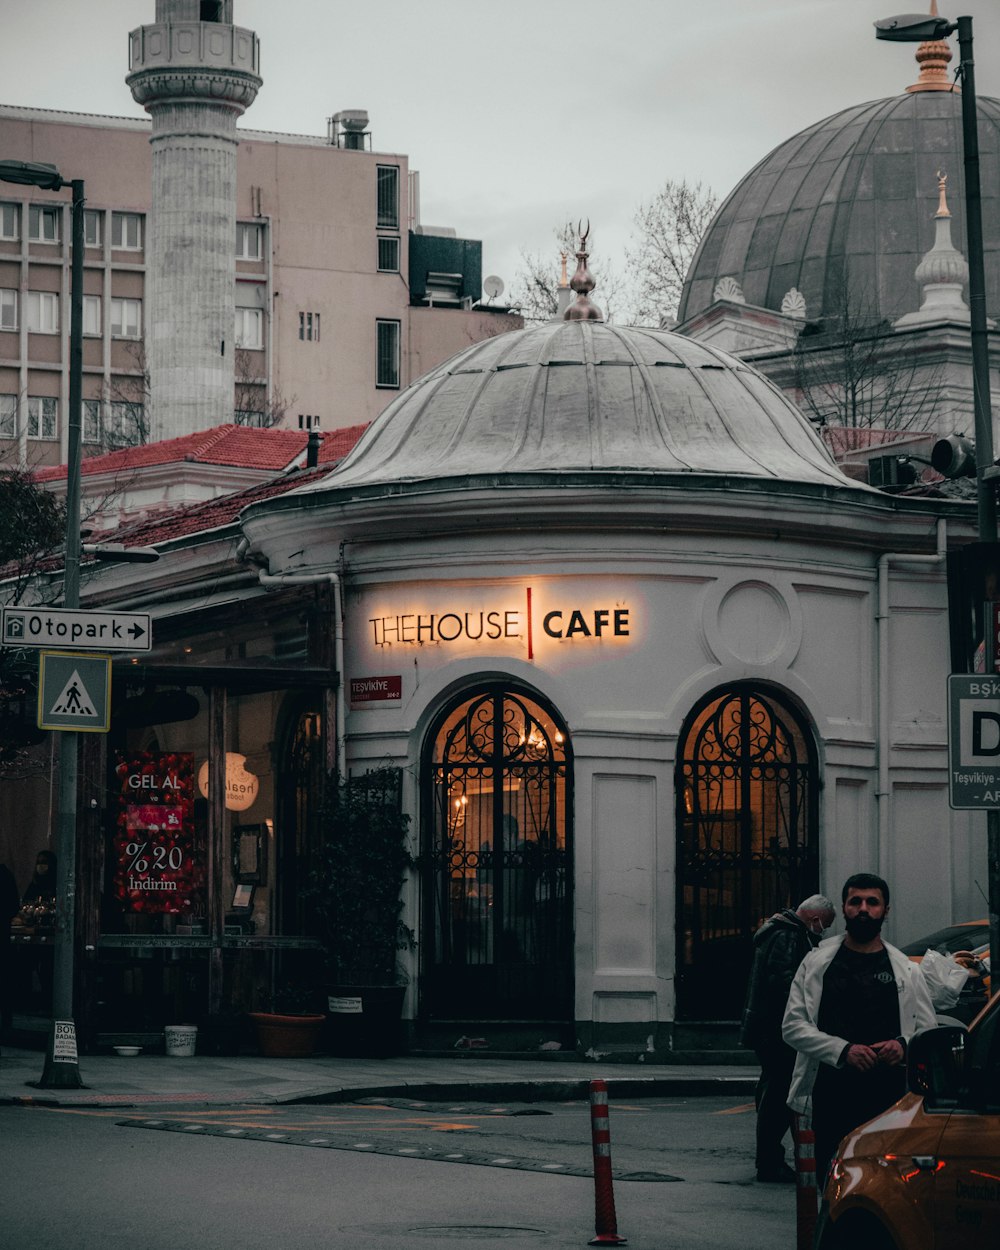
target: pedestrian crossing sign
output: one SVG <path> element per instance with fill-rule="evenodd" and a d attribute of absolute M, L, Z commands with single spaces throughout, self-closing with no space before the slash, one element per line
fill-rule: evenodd
<path fill-rule="evenodd" d="M 41 729 L 107 733 L 110 727 L 111 656 L 65 651 L 40 651 L 38 725 Z"/>

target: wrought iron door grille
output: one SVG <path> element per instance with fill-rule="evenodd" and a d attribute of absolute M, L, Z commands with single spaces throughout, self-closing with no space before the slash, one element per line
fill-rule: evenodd
<path fill-rule="evenodd" d="M 678 954 L 677 1017 L 692 1020 L 738 1020 L 752 953 L 752 935 L 766 917 L 816 891 L 818 879 L 817 828 L 817 769 L 811 736 L 795 714 L 772 693 L 744 685 L 710 698 L 691 716 L 678 765 Z"/>
<path fill-rule="evenodd" d="M 569 863 L 567 791 L 569 758 L 566 734 L 552 715 L 528 697 L 492 687 L 455 707 L 444 719 L 435 738 L 430 770 L 432 801 L 424 866 L 426 907 L 422 1004 L 428 1017 L 509 1020 L 572 1018 L 572 908 Z"/>

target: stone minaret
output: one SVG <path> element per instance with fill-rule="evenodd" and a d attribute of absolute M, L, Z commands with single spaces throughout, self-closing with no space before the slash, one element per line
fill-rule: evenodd
<path fill-rule="evenodd" d="M 156 0 L 156 21 L 131 32 L 129 87 L 152 118 L 152 208 L 147 241 L 147 276 L 144 334 L 150 382 L 150 439 L 156 441 L 232 421 L 234 397 L 235 247 L 237 120 L 252 103 L 260 86 L 258 41 L 254 32 L 232 25 L 233 0 Z"/>

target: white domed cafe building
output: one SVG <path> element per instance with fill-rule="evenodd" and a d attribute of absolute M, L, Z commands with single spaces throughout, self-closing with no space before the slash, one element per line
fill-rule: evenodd
<path fill-rule="evenodd" d="M 841 881 L 856 869 L 882 872 L 894 886 L 893 938 L 902 941 L 977 909 L 974 884 L 986 839 L 970 814 L 948 810 L 945 705 L 949 641 L 944 549 L 974 536 L 970 504 L 882 493 L 841 473 L 802 414 L 760 372 L 713 347 L 666 332 L 608 326 L 590 300 L 583 261 L 569 318 L 475 344 L 404 391 L 331 474 L 248 508 L 240 519 L 251 556 L 275 578 L 330 580 L 340 609 L 331 622 L 342 670 L 337 749 L 351 774 L 385 763 L 401 768 L 418 865 L 406 887 L 405 916 L 416 932 L 405 1012 L 425 1039 L 481 1034 L 496 1044 L 553 1040 L 586 1053 L 681 1054 L 688 1027 L 738 1019 L 752 932 L 763 917 L 820 889 L 838 898 Z"/>

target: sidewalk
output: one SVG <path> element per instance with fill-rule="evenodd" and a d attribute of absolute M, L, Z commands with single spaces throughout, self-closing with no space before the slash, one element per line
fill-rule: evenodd
<path fill-rule="evenodd" d="M 435 1102 L 460 1099 L 534 1101 L 585 1097 L 590 1080 L 607 1079 L 611 1098 L 721 1094 L 743 1100 L 753 1095 L 757 1068 L 733 1065 L 660 1065 L 637 1063 L 566 1061 L 554 1063 L 532 1058 L 487 1058 L 481 1053 L 442 1057 L 406 1056 L 387 1059 L 311 1058 L 294 1060 L 251 1056 L 174 1058 L 152 1053 L 126 1059 L 115 1055 L 84 1055 L 78 1066 L 85 1089 L 36 1089 L 27 1083 L 40 1079 L 44 1064 L 43 1052 L 4 1046 L 0 1058 L 0 1104 L 40 1104 L 61 1106 L 116 1107 L 182 1102 L 194 1105 L 307 1103 L 338 1103 L 365 1097 L 406 1097 Z"/>

